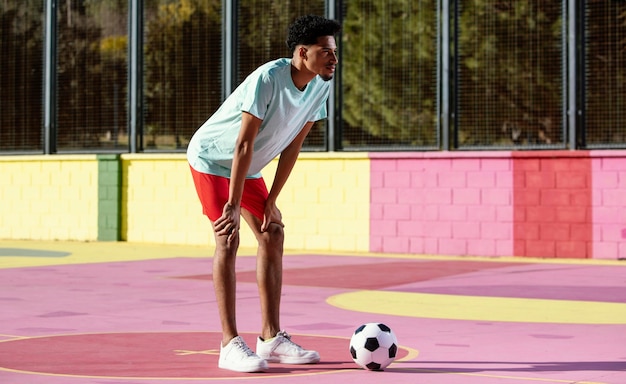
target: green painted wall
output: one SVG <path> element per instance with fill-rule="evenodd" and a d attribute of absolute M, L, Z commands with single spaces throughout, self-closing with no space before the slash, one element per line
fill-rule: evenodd
<path fill-rule="evenodd" d="M 122 171 L 120 155 L 112 154 L 97 155 L 98 169 L 98 241 L 117 241 L 121 240 L 121 205 Z"/>

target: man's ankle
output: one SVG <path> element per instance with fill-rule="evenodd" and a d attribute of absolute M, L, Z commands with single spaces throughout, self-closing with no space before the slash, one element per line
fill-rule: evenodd
<path fill-rule="evenodd" d="M 235 334 L 231 336 L 229 333 L 229 335 L 223 334 L 222 338 L 221 345 L 224 346 L 228 345 L 234 338 L 238 336 L 238 334 Z"/>

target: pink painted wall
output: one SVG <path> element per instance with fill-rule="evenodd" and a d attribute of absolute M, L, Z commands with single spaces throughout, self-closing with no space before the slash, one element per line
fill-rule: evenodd
<path fill-rule="evenodd" d="M 591 151 L 592 159 L 591 163 L 593 184 L 592 191 L 593 223 L 593 258 L 610 259 L 626 259 L 626 155 L 624 151 Z"/>
<path fill-rule="evenodd" d="M 514 255 L 519 256 L 539 257 L 588 258 L 592 257 L 591 160 L 586 151 L 550 151 L 537 153 L 533 152 L 512 152 L 513 157 Z"/>
<path fill-rule="evenodd" d="M 480 255 L 487 256 L 510 255 L 513 250 L 512 161 L 506 154 L 486 152 L 472 155 L 441 153 L 371 154 L 370 251 L 377 252 L 457 255 Z"/>
<path fill-rule="evenodd" d="M 626 258 L 626 151 L 518 151 L 514 152 L 481 152 L 371 153 L 370 251 L 377 252 L 454 255 L 553 257 L 566 258 Z"/>

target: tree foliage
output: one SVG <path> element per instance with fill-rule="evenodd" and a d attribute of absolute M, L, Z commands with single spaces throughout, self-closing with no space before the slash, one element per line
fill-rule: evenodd
<path fill-rule="evenodd" d="M 57 17 L 57 88 L 56 92 L 57 108 L 57 136 L 59 150 L 75 150 L 85 148 L 97 148 L 101 146 L 100 137 L 125 128 L 125 117 L 126 63 L 126 58 L 119 50 L 125 48 L 126 23 L 119 10 L 115 11 L 118 2 L 110 1 L 103 3 L 93 1 L 68 0 L 59 2 Z M 107 48 L 106 52 L 101 51 L 103 47 Z"/>
<path fill-rule="evenodd" d="M 554 141 L 560 141 L 561 115 L 564 70 L 561 59 L 564 48 L 562 34 L 562 11 L 560 2 L 549 4 L 540 0 L 475 0 L 462 2 L 459 32 L 459 113 L 460 145 L 481 145 L 548 144 Z"/>
<path fill-rule="evenodd" d="M 563 3 L 540 0 L 460 0 L 450 3 L 459 18 L 452 35 L 450 52 L 441 52 L 439 0 L 359 0 L 343 2 L 337 94 L 339 113 L 343 117 L 340 138 L 346 149 L 377 148 L 416 149 L 438 147 L 440 130 L 438 77 L 444 75 L 437 70 L 441 55 L 449 54 L 452 60 L 452 78 L 453 135 L 459 148 L 563 145 L 566 141 L 565 130 L 569 111 L 567 82 L 580 81 L 579 96 L 583 98 L 585 134 L 578 136 L 591 145 L 623 146 L 626 141 L 626 3 L 622 0 L 589 0 L 584 3 L 584 36 L 577 52 L 585 54 L 576 65 L 583 70 L 578 79 L 568 77 Z M 144 83 L 142 105 L 144 110 L 146 145 L 161 148 L 182 148 L 195 130 L 221 103 L 222 0 L 144 0 Z M 128 121 L 128 0 L 58 0 L 57 18 L 57 106 L 58 141 L 60 149 L 85 150 L 123 145 L 116 140 L 124 135 Z M 36 150 L 42 148 L 44 62 L 43 0 L 0 1 L 0 150 Z M 287 26 L 295 17 L 309 13 L 324 15 L 325 1 L 289 1 L 251 0 L 238 2 L 238 24 L 225 27 L 237 28 L 238 42 L 237 82 L 265 61 L 289 55 L 284 41 Z M 306 145 L 323 146 L 327 136 L 322 123 L 313 130 Z"/>
<path fill-rule="evenodd" d="M 348 2 L 340 57 L 343 80 L 343 117 L 347 125 L 344 138 L 344 146 L 371 144 L 418 146 L 436 145 L 436 96 L 437 32 L 436 1 L 424 0 L 417 2 L 410 0 L 363 0 L 356 2 Z"/>
<path fill-rule="evenodd" d="M 619 145 L 623 146 L 626 141 L 626 2 L 622 0 L 604 1 L 589 1 L 587 14 L 586 37 L 588 44 L 586 48 L 586 85 L 585 89 L 586 99 L 585 140 L 588 145 L 610 146 Z"/>
<path fill-rule="evenodd" d="M 147 146 L 157 146 L 156 137 L 164 135 L 172 136 L 176 147 L 182 147 L 195 130 L 218 106 L 221 100 L 220 66 L 221 62 L 221 8 L 220 0 L 181 0 L 177 1 L 160 1 L 147 11 L 145 53 L 146 80 L 145 85 L 145 132 L 148 136 Z"/>
<path fill-rule="evenodd" d="M 19 150 L 36 150 L 41 148 L 43 119 L 42 111 L 43 91 L 42 83 L 43 69 L 43 30 L 42 17 L 43 5 L 41 0 L 25 0 L 18 2 L 0 2 L 0 150 L 6 151 Z"/>

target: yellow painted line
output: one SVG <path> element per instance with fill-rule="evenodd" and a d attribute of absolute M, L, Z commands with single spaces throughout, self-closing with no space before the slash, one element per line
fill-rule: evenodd
<path fill-rule="evenodd" d="M 9 255 L 0 257 L 0 269 L 41 266 L 67 265 L 76 264 L 159 259 L 178 257 L 213 257 L 213 247 L 208 245 L 188 245 L 117 242 L 86 242 L 35 240 L 0 240 L 0 248 L 11 248 L 66 252 L 72 253 L 65 257 L 27 257 L 20 255 Z M 604 266 L 626 267 L 626 261 L 598 259 L 573 259 L 510 257 L 452 256 L 378 253 L 362 252 L 323 251 L 315 252 L 291 249 L 285 251 L 285 256 L 306 254 L 329 255 L 340 257 L 359 257 L 406 260 L 468 261 L 481 262 L 495 262 L 529 264 L 599 265 Z M 239 251 L 239 256 L 256 256 L 256 249 L 241 247 Z"/>
<path fill-rule="evenodd" d="M 26 336 L 21 336 L 4 334 L 0 334 L 0 338 L 6 338 L 6 340 L 0 340 L 0 342 L 9 341 L 13 341 L 18 340 L 30 338 Z"/>
<path fill-rule="evenodd" d="M 328 298 L 327 303 L 340 308 L 360 312 L 422 318 L 485 321 L 574 324 L 626 324 L 626 304 L 603 302 L 520 298 L 471 296 L 380 291 L 359 291 L 335 295 Z"/>
<path fill-rule="evenodd" d="M 119 242 L 85 242 L 34 240 L 0 240 L 0 248 L 12 248 L 26 250 L 69 252 L 70 256 L 60 257 L 42 257 L 18 255 L 6 255 L 0 257 L 0 269 L 5 269 L 27 267 L 64 265 L 161 259 L 176 257 L 191 257 L 198 258 L 213 257 L 213 246 L 187 245 Z M 468 261 L 481 262 L 495 262 L 527 264 L 531 263 L 542 264 L 591 265 L 626 267 L 626 262 L 617 260 L 589 259 L 548 259 L 517 257 L 502 257 L 456 256 L 401 254 L 373 253 L 365 252 L 329 252 L 319 251 L 312 254 L 321 255 L 330 255 L 340 257 L 359 257 L 406 260 Z M 241 247 L 239 251 L 239 257 L 255 257 L 257 249 Z M 311 251 L 285 250 L 285 256 L 300 255 L 304 253 L 311 255 Z"/>
<path fill-rule="evenodd" d="M 45 257 L 10 255 L 0 257 L 0 269 L 13 268 L 81 264 L 132 261 L 156 259 L 163 259 L 177 257 L 212 257 L 213 249 L 208 246 L 199 246 L 139 243 L 117 242 L 72 242 L 40 241 L 24 241 L 0 240 L 0 248 L 11 248 L 29 250 L 54 251 L 71 253 L 63 257 Z"/>

